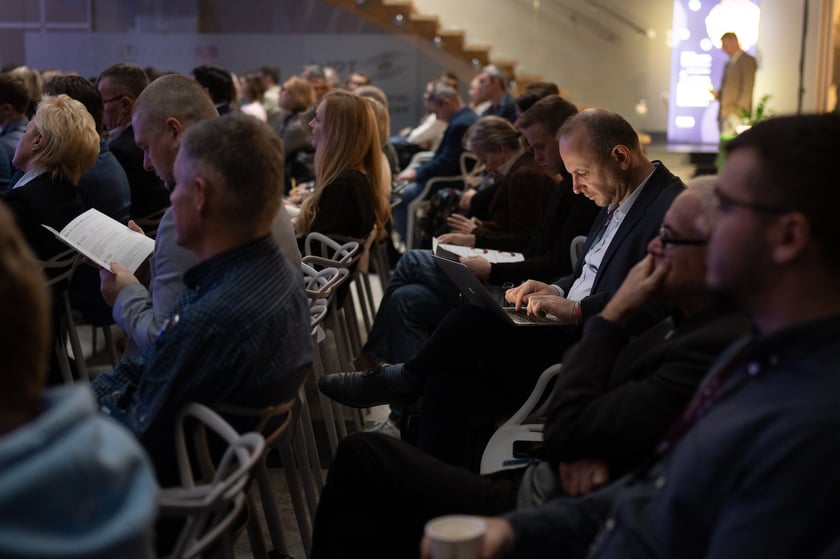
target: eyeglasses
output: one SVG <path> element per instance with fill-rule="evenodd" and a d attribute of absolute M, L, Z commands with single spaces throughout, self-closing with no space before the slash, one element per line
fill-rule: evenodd
<path fill-rule="evenodd" d="M 716 186 L 711 192 L 707 200 L 708 207 L 713 210 L 718 210 L 725 213 L 735 208 L 741 208 L 757 212 L 777 215 L 787 213 L 791 211 L 790 209 L 762 203 L 739 200 L 721 192 Z"/>
<path fill-rule="evenodd" d="M 670 231 L 667 227 L 663 226 L 659 230 L 659 238 L 663 248 L 668 245 L 677 245 L 675 246 L 684 245 L 703 246 L 708 243 L 708 239 L 690 238 L 679 238 L 673 237 Z"/>

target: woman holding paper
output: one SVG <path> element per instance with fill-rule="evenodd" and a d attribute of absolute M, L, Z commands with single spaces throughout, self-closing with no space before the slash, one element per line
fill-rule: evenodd
<path fill-rule="evenodd" d="M 85 209 L 75 187 L 82 174 L 93 166 L 99 153 L 99 139 L 93 118 L 81 103 L 64 94 L 43 98 L 18 145 L 12 163 L 25 172 L 2 199 L 11 210 L 28 243 L 40 260 L 46 260 L 68 249 L 41 225 L 45 224 L 59 231 Z"/>

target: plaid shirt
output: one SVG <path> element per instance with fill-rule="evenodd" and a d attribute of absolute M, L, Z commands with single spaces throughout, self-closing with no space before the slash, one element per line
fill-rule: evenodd
<path fill-rule="evenodd" d="M 95 379 L 92 384 L 102 410 L 122 423 L 138 436 L 158 465 L 160 456 L 171 456 L 174 419 L 184 404 L 194 401 L 211 406 L 227 403 L 260 407 L 286 400 L 295 394 L 312 362 L 312 351 L 308 313 L 300 275 L 280 252 L 273 240 L 268 236 L 225 252 L 195 266 L 185 274 L 185 287 L 156 340 L 140 358 L 129 359 L 110 372 Z"/>

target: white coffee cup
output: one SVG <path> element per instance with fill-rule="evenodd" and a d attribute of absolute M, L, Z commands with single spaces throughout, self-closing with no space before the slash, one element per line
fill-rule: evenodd
<path fill-rule="evenodd" d="M 477 559 L 480 547 L 486 528 L 484 521 L 477 517 L 462 515 L 448 515 L 435 518 L 425 524 L 425 533 L 431 544 L 432 559 Z"/>

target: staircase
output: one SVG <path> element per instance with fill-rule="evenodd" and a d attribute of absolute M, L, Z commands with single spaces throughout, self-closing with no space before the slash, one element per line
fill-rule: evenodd
<path fill-rule="evenodd" d="M 430 41 L 433 45 L 447 53 L 468 63 L 477 68 L 490 64 L 496 65 L 512 80 L 516 80 L 520 87 L 526 83 L 540 80 L 535 76 L 515 76 L 516 61 L 492 59 L 489 54 L 490 46 L 466 44 L 464 30 L 442 30 L 438 16 L 418 14 L 411 0 L 322 0 L 343 9 L 378 25 L 390 33 L 416 36 Z"/>

